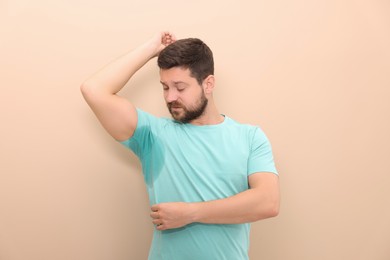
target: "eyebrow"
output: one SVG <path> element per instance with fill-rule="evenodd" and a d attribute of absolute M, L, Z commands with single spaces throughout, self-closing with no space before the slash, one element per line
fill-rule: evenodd
<path fill-rule="evenodd" d="M 174 81 L 172 82 L 176 85 L 181 84 L 188 85 L 186 82 L 180 81 Z"/>
<path fill-rule="evenodd" d="M 185 82 L 181 81 L 173 81 L 173 84 L 176 85 L 182 84 L 187 85 L 189 85 Z M 167 85 L 165 82 L 161 81 L 160 82 L 161 84 L 166 85 Z"/>

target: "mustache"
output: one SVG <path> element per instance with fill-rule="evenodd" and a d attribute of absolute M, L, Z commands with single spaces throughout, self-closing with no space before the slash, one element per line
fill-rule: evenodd
<path fill-rule="evenodd" d="M 173 107 L 178 108 L 180 107 L 181 108 L 185 107 L 179 102 L 177 101 L 173 101 L 168 103 L 167 104 L 167 105 L 169 109 Z"/>

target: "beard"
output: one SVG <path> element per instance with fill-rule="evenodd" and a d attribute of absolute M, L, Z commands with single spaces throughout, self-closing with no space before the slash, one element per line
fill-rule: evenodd
<path fill-rule="evenodd" d="M 189 108 L 185 106 L 179 102 L 175 101 L 168 103 L 167 104 L 168 109 L 173 118 L 177 121 L 181 123 L 188 123 L 202 116 L 206 108 L 208 103 L 208 99 L 206 97 L 203 92 L 202 92 L 201 96 L 194 106 Z M 179 111 L 174 109 L 177 108 L 179 109 Z"/>

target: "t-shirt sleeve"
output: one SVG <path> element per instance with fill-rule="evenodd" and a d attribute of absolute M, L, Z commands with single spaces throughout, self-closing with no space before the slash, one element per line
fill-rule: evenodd
<path fill-rule="evenodd" d="M 150 114 L 139 109 L 137 109 L 137 117 L 138 115 L 137 125 L 135 130 L 133 136 L 126 140 L 119 142 L 123 145 L 131 150 L 141 159 L 148 153 L 153 145 L 154 141 L 154 133 L 156 128 L 158 124 L 158 118 Z"/>
<path fill-rule="evenodd" d="M 270 172 L 278 175 L 275 165 L 271 145 L 266 135 L 260 128 L 256 127 L 254 133 L 251 145 L 251 149 L 248 161 L 248 175 L 258 172 Z"/>

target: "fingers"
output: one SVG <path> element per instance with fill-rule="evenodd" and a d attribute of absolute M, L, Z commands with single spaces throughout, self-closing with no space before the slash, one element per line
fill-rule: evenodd
<path fill-rule="evenodd" d="M 160 219 L 155 219 L 151 222 L 154 224 L 158 226 L 163 224 L 163 221 Z"/>
<path fill-rule="evenodd" d="M 167 228 L 163 225 L 157 225 L 156 228 L 158 230 L 166 230 Z"/>
<path fill-rule="evenodd" d="M 154 220 L 152 220 L 152 223 L 158 226 L 161 226 L 163 223 L 163 221 L 161 217 L 160 219 L 160 215 L 158 211 L 153 211 L 150 213 L 150 217 Z"/>
<path fill-rule="evenodd" d="M 163 45 L 167 46 L 172 43 L 176 41 L 176 37 L 171 33 L 167 31 L 162 33 L 161 42 Z"/>
<path fill-rule="evenodd" d="M 171 33 L 168 31 L 163 31 L 154 35 L 147 43 L 148 44 L 153 48 L 154 52 L 152 53 L 152 57 L 155 57 L 159 55 L 159 54 L 164 48 L 173 43 L 176 41 L 176 37 Z"/>
<path fill-rule="evenodd" d="M 153 224 L 156 225 L 156 229 L 159 230 L 163 230 L 167 229 L 163 222 L 163 220 L 159 218 L 154 218 L 152 221 Z M 152 215 L 154 212 L 151 214 Z"/>
<path fill-rule="evenodd" d="M 159 204 L 155 204 L 151 206 L 152 213 L 153 212 L 155 212 L 159 210 L 160 208 Z"/>
<path fill-rule="evenodd" d="M 157 212 L 151 212 L 150 215 L 151 218 L 156 219 L 160 218 L 159 213 Z"/>
<path fill-rule="evenodd" d="M 157 205 L 153 205 L 151 209 L 153 211 L 151 212 L 150 213 L 150 217 L 153 219 L 152 222 L 155 226 L 156 224 L 156 229 L 159 230 L 165 230 L 168 228 L 164 225 L 163 220 L 160 215 L 160 212 L 158 212 L 159 206 L 159 205 L 155 204 Z"/>

